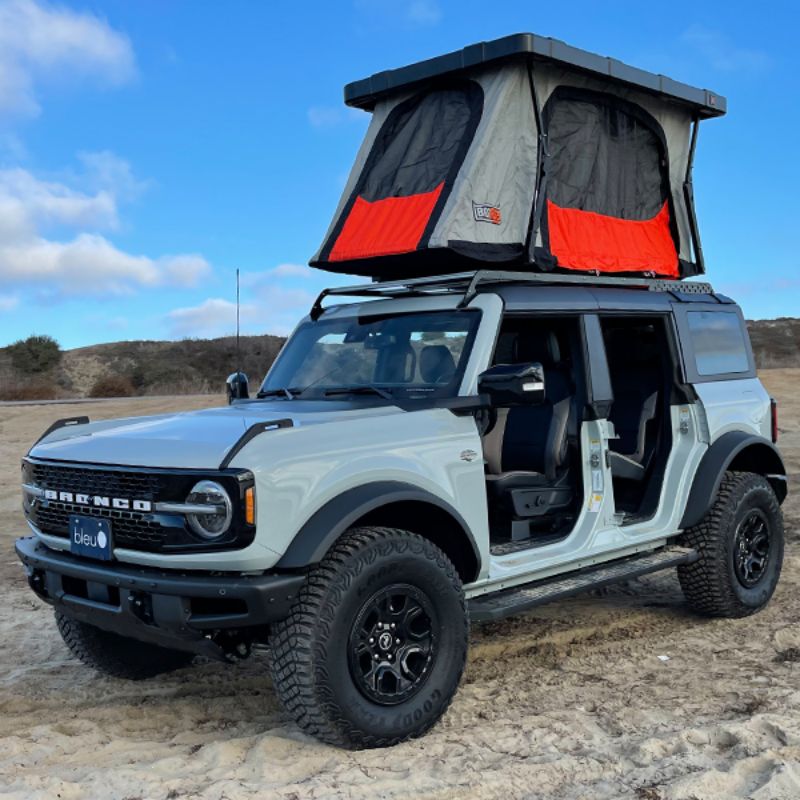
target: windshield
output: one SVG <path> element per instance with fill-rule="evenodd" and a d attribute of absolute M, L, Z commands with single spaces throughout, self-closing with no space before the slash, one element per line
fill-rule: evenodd
<path fill-rule="evenodd" d="M 293 334 L 265 379 L 260 394 L 318 399 L 347 394 L 387 397 L 435 397 L 456 395 L 481 315 L 475 311 L 440 311 L 413 314 L 331 318 L 305 322 Z"/>

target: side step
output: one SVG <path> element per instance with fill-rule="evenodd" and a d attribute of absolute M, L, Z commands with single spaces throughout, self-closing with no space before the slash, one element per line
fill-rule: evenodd
<path fill-rule="evenodd" d="M 499 592 L 479 596 L 469 600 L 468 605 L 471 620 L 477 622 L 495 620 L 527 611 L 537 606 L 602 586 L 630 579 L 671 567 L 696 561 L 699 556 L 694 549 L 675 546 L 656 551 L 630 557 L 579 570 Z"/>

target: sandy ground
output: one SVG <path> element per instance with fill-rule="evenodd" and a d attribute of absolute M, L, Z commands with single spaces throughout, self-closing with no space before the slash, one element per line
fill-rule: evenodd
<path fill-rule="evenodd" d="M 539 609 L 534 614 L 475 629 L 466 677 L 446 718 L 423 739 L 385 751 L 350 753 L 324 746 L 300 734 L 282 713 L 271 690 L 263 654 L 234 667 L 206 663 L 141 685 L 100 677 L 70 658 L 53 625 L 50 611 L 27 590 L 12 551 L 12 539 L 24 530 L 17 487 L 19 457 L 51 420 L 71 413 L 69 406 L 0 409 L 0 573 L 5 591 L 0 613 L 0 792 L 6 797 L 30 799 L 137 798 L 411 798 L 635 798 L 642 800 L 737 798 L 800 798 L 800 501 L 787 502 L 788 542 L 783 578 L 772 604 L 760 615 L 741 621 L 706 621 L 687 612 L 673 574 L 656 576 Z M 782 445 L 793 473 L 800 473 L 800 370 L 773 370 L 762 377 L 781 402 Z M 95 418 L 210 405 L 218 401 L 193 398 L 141 400 L 79 408 Z"/>

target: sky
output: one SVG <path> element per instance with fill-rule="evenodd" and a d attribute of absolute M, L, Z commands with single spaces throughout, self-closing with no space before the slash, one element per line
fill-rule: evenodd
<path fill-rule="evenodd" d="M 748 318 L 800 316 L 799 194 L 800 54 L 797 37 L 800 9 L 794 3 L 680 2 L 665 4 L 573 0 L 569 4 L 470 0 L 349 0 L 283 3 L 233 0 L 115 0 L 50 4 L 41 0 L 0 0 L 0 346 L 34 333 L 52 335 L 66 348 L 116 340 L 203 337 L 230 334 L 235 326 L 235 270 L 242 270 L 242 332 L 286 334 L 307 310 L 321 287 L 353 281 L 306 267 L 326 231 L 368 122 L 368 114 L 343 106 L 342 85 L 373 73 L 515 32 L 530 30 L 728 96 L 728 116 L 702 123 L 695 166 L 695 194 L 709 280 L 741 303 Z"/>

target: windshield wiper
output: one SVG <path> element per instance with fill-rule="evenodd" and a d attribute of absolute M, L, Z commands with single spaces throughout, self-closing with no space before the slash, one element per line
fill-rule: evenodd
<path fill-rule="evenodd" d="M 282 387 L 280 388 L 264 390 L 258 392 L 257 397 L 259 399 L 269 397 L 282 395 L 288 399 L 293 400 L 296 396 L 295 392 L 299 393 L 299 390 Z"/>
<path fill-rule="evenodd" d="M 359 385 L 350 387 L 337 387 L 329 388 L 324 391 L 324 396 L 330 396 L 352 394 L 374 394 L 394 403 L 394 397 L 388 390 L 372 385 Z"/>

